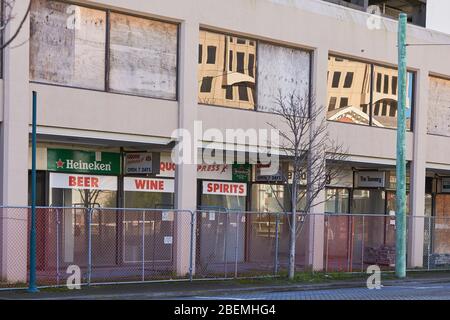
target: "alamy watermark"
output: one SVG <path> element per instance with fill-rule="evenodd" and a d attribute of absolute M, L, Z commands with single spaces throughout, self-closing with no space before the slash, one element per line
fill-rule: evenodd
<path fill-rule="evenodd" d="M 172 134 L 172 139 L 178 142 L 172 152 L 172 160 L 176 165 L 185 164 L 192 164 L 196 165 L 201 164 L 213 165 L 228 164 L 261 164 L 261 174 L 269 176 L 277 174 L 279 170 L 279 157 L 280 135 L 279 130 L 273 129 L 226 129 L 225 131 L 215 128 L 209 128 L 204 130 L 202 121 L 194 121 L 193 132 L 186 129 L 177 129 Z"/>
<path fill-rule="evenodd" d="M 377 290 L 381 289 L 381 270 L 379 266 L 375 265 L 372 265 L 367 268 L 367 272 L 366 273 L 370 275 L 367 280 L 366 285 L 367 283 L 367 288 L 370 290 L 376 289 Z"/>

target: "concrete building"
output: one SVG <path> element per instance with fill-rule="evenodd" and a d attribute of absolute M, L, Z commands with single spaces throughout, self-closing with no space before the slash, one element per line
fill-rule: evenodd
<path fill-rule="evenodd" d="M 273 101 L 279 89 L 285 92 L 311 93 L 327 118 L 329 134 L 345 144 L 348 149 L 346 180 L 331 183 L 318 199 L 324 202 L 314 207 L 314 213 L 392 214 L 395 210 L 396 106 L 397 20 L 379 16 L 379 28 L 369 28 L 367 20 L 375 18 L 363 11 L 320 0 L 199 0 L 193 1 L 125 0 L 67 1 L 33 0 L 31 13 L 20 35 L 3 53 L 0 119 L 0 203 L 6 207 L 28 205 L 30 156 L 31 92 L 38 93 L 38 204 L 44 206 L 172 208 L 194 210 L 200 207 L 263 211 L 277 210 L 277 205 L 271 201 L 271 179 L 259 179 L 254 165 L 246 177 L 236 179 L 234 165 L 185 164 L 175 165 L 170 155 L 174 145 L 173 132 L 180 127 L 194 133 L 196 121 L 201 121 L 204 129 L 271 129 L 269 123 L 278 121 L 271 111 L 275 106 Z M 449 217 L 450 186 L 450 46 L 408 46 L 409 100 L 407 143 L 409 211 L 414 216 L 434 215 Z M 13 282 L 26 280 L 26 256 L 16 252 L 27 252 L 27 212 L 4 208 L 0 226 L 0 270 L 3 278 Z M 304 248 L 304 263 L 318 270 L 324 269 L 324 216 L 314 216 L 308 226 L 311 236 Z M 77 256 L 76 245 L 83 243 L 85 220 L 81 214 L 70 212 L 65 216 L 64 263 L 70 264 Z M 424 228 L 423 219 L 409 225 L 408 266 L 423 267 Z M 407 42 L 421 44 L 450 43 L 450 35 L 409 24 Z M 184 275 L 189 269 L 189 248 L 182 245 L 176 248 L 176 271 Z M 114 243 L 120 225 L 132 225 L 132 216 L 119 221 L 104 221 L 100 226 Z M 134 261 L 132 242 L 118 245 L 125 249 L 119 258 L 105 256 L 101 263 Z M 176 227 L 179 239 L 188 239 L 190 217 L 179 215 Z M 441 233 L 436 254 L 448 254 L 448 236 Z M 25 13 L 27 1 L 17 1 L 14 10 L 19 17 Z M 5 30 L 5 39 L 12 34 L 20 21 L 16 20 Z M 359 178 L 363 175 L 379 182 L 365 185 Z M 210 183 L 228 192 L 209 191 Z M 238 259 L 245 259 L 244 249 L 239 247 Z M 384 239 L 389 231 L 380 228 L 379 235 Z M 200 150 L 210 141 L 199 141 Z M 159 170 L 154 170 L 152 162 L 160 164 Z M 262 231 L 255 236 L 263 238 L 267 233 Z M 283 194 L 283 186 L 277 186 L 278 193 Z"/>

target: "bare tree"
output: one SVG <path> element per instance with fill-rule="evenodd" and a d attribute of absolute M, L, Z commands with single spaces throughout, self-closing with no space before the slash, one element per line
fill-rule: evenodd
<path fill-rule="evenodd" d="M 287 219 L 290 231 L 289 242 L 289 265 L 288 274 L 290 279 L 294 279 L 295 271 L 296 239 L 300 234 L 307 219 L 301 219 L 300 223 L 296 223 L 299 211 L 304 215 L 310 214 L 311 209 L 324 201 L 318 198 L 332 180 L 341 179 L 343 162 L 346 158 L 346 152 L 342 145 L 330 138 L 327 127 L 327 121 L 323 115 L 321 108 L 316 106 L 315 99 L 307 94 L 301 95 L 294 93 L 283 96 L 280 91 L 272 111 L 281 118 L 282 128 L 272 123 L 268 124 L 280 132 L 281 148 L 286 152 L 291 166 L 289 178 L 284 175 L 284 179 L 290 199 L 289 208 L 285 207 L 284 202 L 277 199 L 278 205 L 291 217 Z M 307 181 L 305 187 L 300 186 L 305 173 Z M 278 193 L 274 193 L 276 199 Z"/>
<path fill-rule="evenodd" d="M 29 2 L 27 9 L 25 13 L 22 17 L 17 17 L 14 11 L 15 6 L 17 1 L 25 1 L 23 0 L 0 0 L 0 2 L 3 6 L 1 11 L 2 17 L 0 27 L 0 33 L 4 34 L 5 29 L 9 26 L 14 19 L 21 18 L 20 22 L 17 28 L 11 31 L 11 36 L 8 38 L 3 40 L 1 44 L 0 49 L 3 49 L 9 46 L 17 37 L 22 29 L 29 14 L 31 9 L 31 0 Z"/>

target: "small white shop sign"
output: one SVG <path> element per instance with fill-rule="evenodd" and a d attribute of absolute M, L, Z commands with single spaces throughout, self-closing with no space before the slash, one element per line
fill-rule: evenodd
<path fill-rule="evenodd" d="M 380 188 L 386 187 L 385 186 L 385 172 L 383 171 L 360 171 L 355 173 L 355 187 Z"/>
<path fill-rule="evenodd" d="M 86 175 L 72 174 L 54 173 L 50 173 L 50 187 L 57 189 L 71 189 L 94 190 L 117 191 L 117 177 L 113 176 Z"/>
<path fill-rule="evenodd" d="M 247 196 L 247 185 L 244 183 L 219 182 L 210 181 L 203 181 L 203 194 L 218 195 L 241 196 Z"/>
<path fill-rule="evenodd" d="M 139 178 L 131 177 L 124 177 L 124 191 L 150 192 L 174 193 L 174 180 L 168 179 Z"/>
<path fill-rule="evenodd" d="M 153 173 L 153 153 L 127 153 L 125 156 L 125 174 L 149 174 Z"/>
<path fill-rule="evenodd" d="M 450 177 L 446 177 L 448 178 L 442 178 L 442 193 L 450 193 Z"/>

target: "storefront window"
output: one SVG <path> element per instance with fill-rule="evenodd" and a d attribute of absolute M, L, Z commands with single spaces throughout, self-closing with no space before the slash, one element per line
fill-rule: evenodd
<path fill-rule="evenodd" d="M 96 265 L 114 264 L 116 256 L 117 212 L 111 209 L 102 210 L 101 208 L 115 208 L 117 204 L 117 177 L 111 176 L 102 176 L 56 173 L 50 173 L 50 203 L 56 207 L 66 207 L 62 211 L 62 246 L 64 263 L 76 263 L 82 265 L 87 264 L 85 252 L 90 227 L 93 253 L 92 262 Z M 92 219 L 89 227 L 89 211 Z M 108 242 L 108 246 L 103 245 Z"/>
<path fill-rule="evenodd" d="M 428 133 L 437 135 L 450 136 L 450 127 L 448 124 L 448 120 L 450 117 L 450 80 L 434 77 L 429 77 L 429 87 L 428 110 Z"/>
<path fill-rule="evenodd" d="M 31 7 L 30 60 L 30 79 L 34 81 L 100 90 L 105 90 L 105 55 L 106 33 L 106 12 L 60 2 L 44 0 L 34 0 Z"/>
<path fill-rule="evenodd" d="M 363 214 L 385 214 L 385 191 L 374 189 L 357 189 L 353 191 L 352 208 L 352 213 Z"/>
<path fill-rule="evenodd" d="M 115 13 L 110 13 L 110 64 L 109 81 L 110 91 L 176 100 L 177 64 L 177 25 Z"/>
<path fill-rule="evenodd" d="M 346 189 L 331 189 L 331 188 L 326 190 L 326 196 L 325 209 L 327 213 L 349 213 L 349 191 Z"/>
<path fill-rule="evenodd" d="M 205 104 L 225 106 L 243 109 L 255 109 L 255 104 L 256 64 L 257 60 L 256 49 L 256 41 L 240 37 L 226 35 L 210 31 L 200 30 L 198 78 L 199 85 L 198 98 L 199 103 Z"/>
<path fill-rule="evenodd" d="M 307 98 L 309 94 L 310 82 L 310 53 L 306 51 L 259 42 L 258 47 L 258 101 L 257 109 L 260 111 L 275 111 L 278 107 L 275 101 L 280 96 L 285 97 L 294 94 L 302 98 Z"/>

